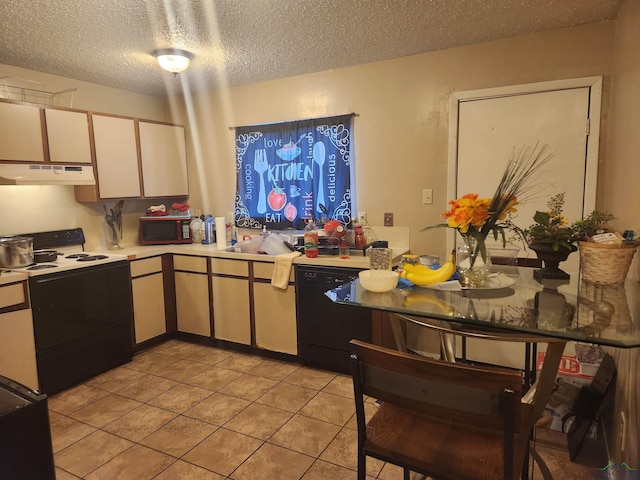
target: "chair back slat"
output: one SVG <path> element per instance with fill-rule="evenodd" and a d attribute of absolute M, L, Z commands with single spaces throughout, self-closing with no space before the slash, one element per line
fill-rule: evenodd
<path fill-rule="evenodd" d="M 353 367 L 358 369 L 357 375 L 362 393 L 407 409 L 415 410 L 427 415 L 449 418 L 453 416 L 458 421 L 487 428 L 503 429 L 504 425 L 503 415 L 505 402 L 519 402 L 522 393 L 522 378 L 520 372 L 498 367 L 485 367 L 462 364 L 455 364 L 386 349 L 353 340 L 351 353 L 355 355 Z M 515 411 L 515 418 L 511 419 L 514 432 L 519 432 L 521 424 L 519 414 L 519 409 L 514 406 L 511 410 Z"/>

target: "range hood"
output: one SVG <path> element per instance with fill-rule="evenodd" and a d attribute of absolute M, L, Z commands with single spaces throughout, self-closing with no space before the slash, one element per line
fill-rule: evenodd
<path fill-rule="evenodd" d="M 0 185 L 95 185 L 93 166 L 77 165 L 38 164 L 0 164 Z"/>

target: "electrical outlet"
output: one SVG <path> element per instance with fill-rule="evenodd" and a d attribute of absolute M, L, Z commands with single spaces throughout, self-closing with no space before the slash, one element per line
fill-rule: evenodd
<path fill-rule="evenodd" d="M 362 212 L 358 212 L 358 222 L 366 224 L 367 222 L 367 212 L 360 211 Z"/>
<path fill-rule="evenodd" d="M 389 213 L 384 213 L 384 226 L 393 226 L 393 213 Z"/>
<path fill-rule="evenodd" d="M 429 188 L 430 189 L 423 189 L 422 194 L 423 194 L 423 198 L 422 203 L 425 204 L 432 204 L 433 202 L 433 190 Z"/>

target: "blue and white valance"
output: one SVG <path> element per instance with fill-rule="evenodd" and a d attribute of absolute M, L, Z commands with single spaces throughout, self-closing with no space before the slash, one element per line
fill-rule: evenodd
<path fill-rule="evenodd" d="M 235 204 L 235 220 L 237 226 L 251 228 L 283 229 L 288 228 L 302 229 L 308 219 L 333 218 L 347 224 L 352 217 L 351 186 L 351 126 L 353 114 L 341 116 L 253 126 L 236 127 L 236 156 L 237 184 Z"/>

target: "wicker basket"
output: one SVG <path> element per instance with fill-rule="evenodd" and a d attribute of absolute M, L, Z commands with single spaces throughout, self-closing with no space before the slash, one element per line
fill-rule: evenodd
<path fill-rule="evenodd" d="M 580 253 L 580 266 L 582 277 L 586 281 L 594 283 L 611 285 L 624 283 L 632 260 L 635 252 L 638 245 L 632 244 L 606 244 L 591 242 L 578 242 Z"/>

